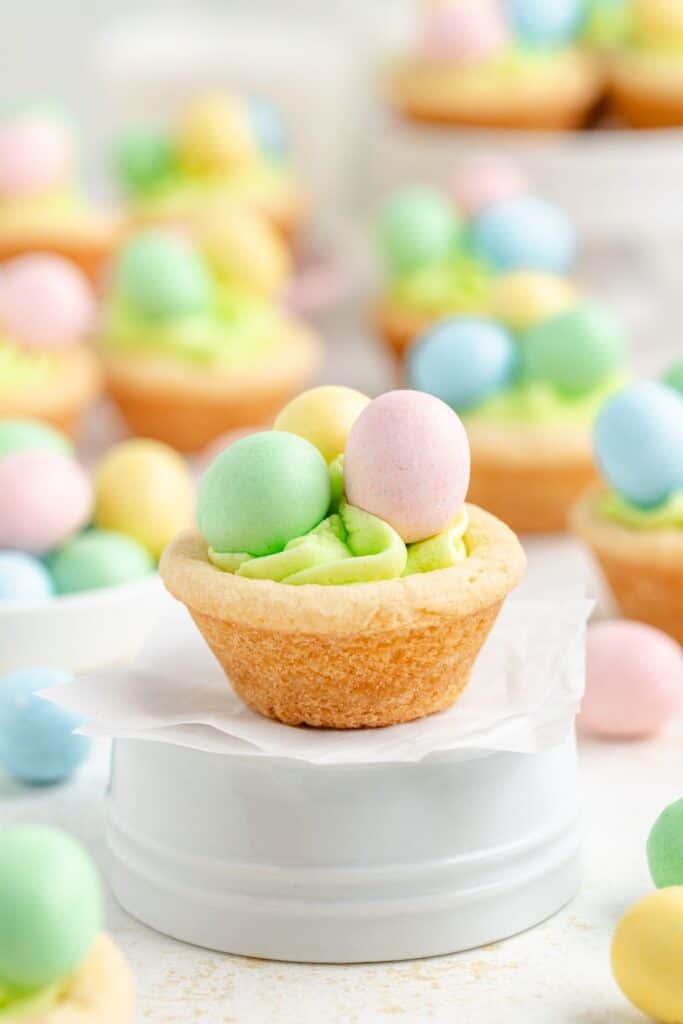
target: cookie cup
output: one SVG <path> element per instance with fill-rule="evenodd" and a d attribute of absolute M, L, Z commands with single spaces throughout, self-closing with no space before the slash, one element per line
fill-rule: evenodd
<path fill-rule="evenodd" d="M 647 55 L 622 53 L 612 58 L 610 65 L 610 91 L 613 104 L 624 119 L 634 128 L 651 129 L 683 126 L 683 54 L 675 65 L 672 61 L 663 63 Z"/>
<path fill-rule="evenodd" d="M 99 395 L 102 388 L 102 376 L 97 358 L 89 347 L 82 345 L 65 350 L 55 357 L 55 367 L 45 378 L 10 392 L 6 391 L 0 392 L 0 418 L 16 417 L 37 419 L 47 422 L 72 438 L 76 437 L 86 411 Z"/>
<path fill-rule="evenodd" d="M 306 386 L 320 361 L 321 347 L 317 337 L 301 324 L 293 321 L 287 325 L 281 343 L 271 351 L 225 369 L 199 366 L 171 357 L 140 354 L 120 354 L 104 348 L 102 355 L 108 391 L 133 435 L 160 440 L 183 452 L 199 451 L 223 433 L 238 427 L 270 423 L 286 402 Z"/>
<path fill-rule="evenodd" d="M 503 523 L 474 506 L 468 506 L 469 524 L 466 540 L 470 557 L 455 567 L 393 580 L 337 586 L 308 585 L 300 586 L 243 578 L 223 572 L 209 563 L 206 543 L 196 530 L 179 535 L 162 556 L 160 571 L 168 591 L 185 604 L 238 695 L 256 712 L 288 724 L 344 729 L 389 726 L 423 717 L 451 706 L 467 686 L 474 662 L 506 597 L 522 577 L 526 561 L 519 541 Z"/>
<path fill-rule="evenodd" d="M 123 237 L 123 224 L 117 217 L 100 216 L 86 223 L 70 225 L 58 223 L 52 224 L 46 221 L 39 224 L 23 223 L 0 225 L 0 262 L 22 255 L 49 252 L 63 257 L 78 266 L 95 285 L 100 284 L 110 258 Z"/>
<path fill-rule="evenodd" d="M 600 486 L 592 489 L 578 501 L 572 511 L 571 520 L 572 529 L 589 547 L 602 570 L 618 605 L 625 617 L 657 627 L 683 644 L 683 529 L 633 529 L 607 519 L 600 513 L 599 502 L 604 492 Z"/>
<path fill-rule="evenodd" d="M 449 314 L 433 314 L 401 304 L 388 298 L 379 301 L 375 307 L 372 317 L 374 331 L 381 339 L 390 353 L 401 363 L 413 341 L 431 326 Z"/>

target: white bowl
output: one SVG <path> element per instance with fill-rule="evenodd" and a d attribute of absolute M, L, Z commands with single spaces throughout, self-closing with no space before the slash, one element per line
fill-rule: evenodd
<path fill-rule="evenodd" d="M 39 666 L 56 667 L 78 672 L 127 660 L 138 652 L 167 595 L 156 573 L 144 579 L 113 587 L 57 597 L 44 602 L 9 602 L 0 604 L 0 675 L 16 669 Z"/>

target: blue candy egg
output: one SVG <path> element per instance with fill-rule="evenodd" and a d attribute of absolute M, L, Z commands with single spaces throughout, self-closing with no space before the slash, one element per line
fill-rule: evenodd
<path fill-rule="evenodd" d="M 480 318 L 460 317 L 444 321 L 426 332 L 410 350 L 407 365 L 409 387 L 432 394 L 459 411 L 479 405 L 513 380 L 517 369 L 518 355 L 517 345 L 506 329 L 496 322 Z"/>
<path fill-rule="evenodd" d="M 289 135 L 287 127 L 279 109 L 259 95 L 253 95 L 248 98 L 247 103 L 248 116 L 260 149 L 269 156 L 278 159 L 284 158 L 287 154 L 289 149 Z"/>
<path fill-rule="evenodd" d="M 3 549 L 0 553 L 0 604 L 11 601 L 42 601 L 50 598 L 55 591 L 50 574 L 40 560 L 23 552 Z"/>
<path fill-rule="evenodd" d="M 658 382 L 641 381 L 624 388 L 605 403 L 597 419 L 594 430 L 594 444 L 598 463 L 609 484 L 623 497 L 633 504 L 644 507 L 654 507 L 665 501 L 674 491 L 683 488 L 683 398 L 671 388 Z"/>
<path fill-rule="evenodd" d="M 38 785 L 57 783 L 68 779 L 88 754 L 92 741 L 87 737 L 73 734 L 73 730 L 84 723 L 81 717 L 36 695 L 36 691 L 41 691 L 72 680 L 70 674 L 62 670 L 47 668 L 35 668 L 15 671 L 0 679 L 0 763 L 10 776 L 24 783 Z"/>
<path fill-rule="evenodd" d="M 579 34 L 585 21 L 587 10 L 586 0 L 509 0 L 512 21 L 515 32 L 524 45 L 541 48 L 562 46 L 573 41 Z"/>
<path fill-rule="evenodd" d="M 559 274 L 566 273 L 574 264 L 577 251 L 576 232 L 566 213 L 556 205 L 542 198 L 531 196 L 520 196 L 496 204 L 485 209 L 472 223 L 472 243 L 476 256 L 501 271 L 535 270 Z"/>

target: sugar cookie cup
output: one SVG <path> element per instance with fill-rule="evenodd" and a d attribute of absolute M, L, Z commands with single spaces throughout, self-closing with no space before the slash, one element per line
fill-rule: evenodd
<path fill-rule="evenodd" d="M 0 418 L 35 418 L 46 422 L 72 438 L 77 438 L 86 411 L 102 392 L 102 374 L 96 355 L 89 349 L 85 347 L 62 353 L 53 359 L 49 374 L 23 386 L 19 391 L 0 390 Z"/>
<path fill-rule="evenodd" d="M 618 112 L 632 127 L 643 129 L 657 129 L 683 126 L 683 47 L 680 53 L 670 54 L 625 51 L 611 56 L 609 64 L 609 84 L 611 101 Z"/>

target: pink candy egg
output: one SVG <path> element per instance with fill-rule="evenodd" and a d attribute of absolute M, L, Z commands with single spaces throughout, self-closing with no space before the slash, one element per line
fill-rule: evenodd
<path fill-rule="evenodd" d="M 386 393 L 373 401 L 360 413 L 351 430 L 344 455 L 344 471 L 346 494 L 349 502 L 388 522 L 406 542 L 418 541 L 438 533 L 450 525 L 459 513 L 467 493 L 470 471 L 470 450 L 465 430 L 459 418 L 445 403 L 426 393 L 404 390 Z"/>
<path fill-rule="evenodd" d="M 6 331 L 25 347 L 33 350 L 61 348 L 82 342 L 94 323 L 96 306 L 92 288 L 81 270 L 66 259 L 48 254 L 32 254 L 17 258 L 7 263 L 0 273 L 0 322 Z"/>
<path fill-rule="evenodd" d="M 466 63 L 479 61 L 495 54 L 504 48 L 508 40 L 509 33 L 499 5 L 495 0 L 463 0 L 463 2 L 436 6 L 427 12 L 422 26 L 422 52 L 430 59 L 462 62 Z"/>
<path fill-rule="evenodd" d="M 589 625 L 587 636 L 586 691 L 578 721 L 584 731 L 608 738 L 643 738 L 654 734 L 683 708 L 683 654 L 678 644 L 666 634 L 648 625 L 632 621 L 608 621 Z"/>
<path fill-rule="evenodd" d="M 455 190 L 456 203 L 462 212 L 469 217 L 474 217 L 487 207 L 527 193 L 529 189 L 529 183 L 523 171 L 515 163 L 502 159 L 491 159 L 474 161 L 466 167 L 456 183 Z"/>
<path fill-rule="evenodd" d="M 0 128 L 0 195 L 7 197 L 30 195 L 45 191 L 63 181 L 69 173 L 72 161 L 72 143 L 66 128 L 58 121 L 37 113 L 28 113 L 13 117 Z"/>
<path fill-rule="evenodd" d="M 6 455 L 0 461 L 0 549 L 16 549 L 35 554 L 42 554 L 60 545 L 86 525 L 90 518 L 93 502 L 92 488 L 88 477 L 77 461 L 66 455 L 50 449 L 27 449 Z"/>

